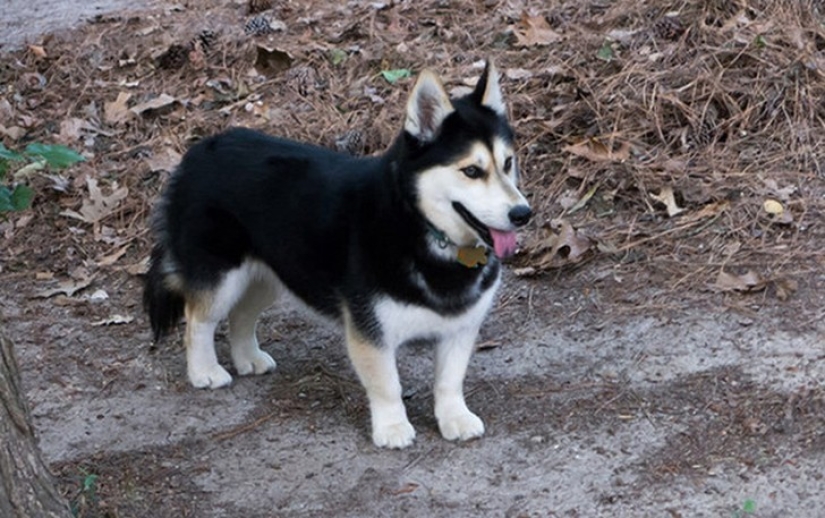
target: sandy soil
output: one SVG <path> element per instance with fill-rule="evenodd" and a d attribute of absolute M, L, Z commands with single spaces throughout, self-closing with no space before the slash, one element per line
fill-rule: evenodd
<path fill-rule="evenodd" d="M 34 41 L 38 37 L 48 33 L 67 30 L 95 17 L 117 12 L 121 13 L 136 12 L 161 2 L 150 0 L 84 0 L 79 2 L 71 0 L 6 0 L 2 8 L 3 12 L 0 18 L 3 33 L 0 37 L 0 50 L 9 50 Z"/>
<path fill-rule="evenodd" d="M 464 516 L 545 517 L 820 517 L 825 496 L 825 329 L 823 318 L 825 273 L 816 268 L 798 277 L 799 290 L 785 303 L 765 293 L 717 293 L 695 288 L 689 295 L 653 283 L 644 267 L 618 267 L 609 256 L 526 280 L 508 274 L 498 305 L 482 330 L 481 349 L 471 363 L 466 386 L 469 405 L 487 422 L 487 436 L 465 444 L 448 443 L 440 437 L 432 414 L 430 350 L 409 348 L 400 360 L 410 418 L 419 433 L 414 447 L 401 451 L 378 450 L 370 443 L 367 404 L 336 330 L 316 323 L 292 308 L 273 308 L 260 327 L 261 343 L 280 365 L 270 376 L 237 379 L 228 390 L 202 391 L 188 387 L 179 336 L 155 346 L 140 308 L 140 278 L 121 267 L 96 270 L 90 286 L 69 296 L 37 297 L 52 282 L 42 273 L 89 262 L 88 234 L 53 243 L 52 228 L 36 220 L 21 232 L 34 232 L 19 260 L 8 256 L 0 272 L 0 310 L 17 350 L 42 448 L 79 516 L 160 517 Z M 3 17 L 2 50 L 44 31 L 65 27 L 104 10 L 119 9 L 125 2 L 89 2 L 67 14 L 48 2 L 12 0 Z M 141 258 L 147 249 L 143 239 L 127 257 Z M 821 181 L 810 186 L 820 198 L 825 193 Z"/>

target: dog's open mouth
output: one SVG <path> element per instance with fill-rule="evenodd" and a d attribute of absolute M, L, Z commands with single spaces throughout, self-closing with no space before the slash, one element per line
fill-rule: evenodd
<path fill-rule="evenodd" d="M 487 227 L 472 214 L 468 209 L 458 202 L 453 202 L 453 207 L 456 211 L 478 234 L 485 243 L 493 249 L 496 256 L 500 258 L 506 258 L 513 255 L 517 249 L 516 234 L 514 231 L 504 231 Z"/>

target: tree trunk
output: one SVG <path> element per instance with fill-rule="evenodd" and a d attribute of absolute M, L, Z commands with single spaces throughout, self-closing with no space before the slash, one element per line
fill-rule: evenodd
<path fill-rule="evenodd" d="M 30 422 L 28 409 L 23 398 L 18 368 L 11 341 L 4 336 L 0 319 L 0 518 L 68 518 L 72 516 L 67 503 L 58 492 L 52 475 L 42 460 Z"/>

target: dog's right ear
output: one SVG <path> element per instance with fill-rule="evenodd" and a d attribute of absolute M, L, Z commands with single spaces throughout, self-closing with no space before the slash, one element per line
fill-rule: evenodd
<path fill-rule="evenodd" d="M 419 76 L 413 89 L 407 104 L 404 128 L 406 132 L 421 142 L 429 142 L 435 139 L 445 118 L 455 110 L 439 78 L 431 70 L 423 70 Z"/>

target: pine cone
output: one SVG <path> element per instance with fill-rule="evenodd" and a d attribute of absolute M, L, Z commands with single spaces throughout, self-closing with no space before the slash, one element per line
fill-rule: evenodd
<path fill-rule="evenodd" d="M 275 31 L 272 27 L 268 18 L 261 16 L 256 16 L 247 21 L 244 27 L 245 34 L 253 36 L 259 36 L 274 33 Z"/>
<path fill-rule="evenodd" d="M 157 58 L 157 67 L 161 69 L 177 69 L 185 65 L 189 62 L 189 55 L 193 48 L 191 42 L 185 45 L 177 44 L 171 45 L 164 53 Z"/>
<path fill-rule="evenodd" d="M 197 35 L 197 39 L 200 43 L 205 52 L 211 51 L 217 42 L 218 36 L 214 31 L 206 29 L 202 31 Z"/>
<path fill-rule="evenodd" d="M 248 5 L 248 14 L 255 14 L 272 8 L 273 4 L 273 0 L 249 0 Z"/>
<path fill-rule="evenodd" d="M 683 35 L 686 29 L 679 18 L 675 16 L 664 16 L 656 22 L 653 28 L 655 34 L 658 38 L 671 41 L 677 40 L 679 38 Z"/>
<path fill-rule="evenodd" d="M 364 148 L 364 134 L 359 130 L 351 130 L 336 138 L 335 143 L 336 149 L 341 152 L 347 153 L 351 155 L 359 155 L 363 154 Z"/>

